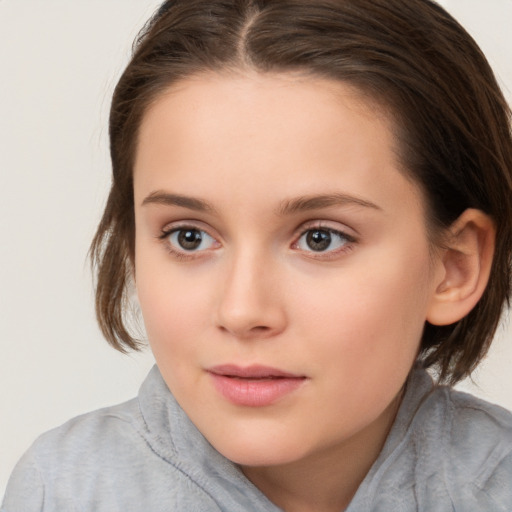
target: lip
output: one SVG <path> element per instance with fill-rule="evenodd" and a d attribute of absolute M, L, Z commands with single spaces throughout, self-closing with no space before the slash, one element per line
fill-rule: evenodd
<path fill-rule="evenodd" d="M 235 405 L 250 407 L 263 407 L 273 404 L 299 388 L 307 380 L 306 376 L 291 373 L 275 368 L 258 365 L 244 367 L 229 364 L 212 367 L 207 370 L 211 377 L 215 388 L 222 396 Z"/>

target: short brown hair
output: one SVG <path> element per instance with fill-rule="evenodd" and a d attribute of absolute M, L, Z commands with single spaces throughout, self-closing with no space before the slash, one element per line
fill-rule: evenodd
<path fill-rule="evenodd" d="M 510 111 L 488 63 L 473 39 L 446 11 L 431 0 L 229 0 L 170 0 L 165 2 L 144 28 L 135 43 L 132 58 L 119 81 L 113 97 L 110 119 L 110 132 L 113 181 L 106 208 L 91 247 L 92 260 L 97 269 L 96 308 L 99 324 L 108 341 L 120 351 L 140 346 L 127 326 L 126 291 L 133 272 L 135 234 L 132 173 L 139 126 L 147 108 L 165 90 L 179 80 L 197 73 L 249 67 L 263 73 L 298 71 L 351 84 L 386 108 L 394 118 L 402 168 L 423 190 L 427 206 L 429 227 L 436 233 L 447 227 L 467 208 L 477 208 L 491 216 L 496 226 L 496 247 L 490 279 L 484 295 L 470 314 L 452 326 L 425 325 L 419 360 L 424 367 L 436 367 L 441 379 L 453 383 L 470 374 L 487 351 L 510 296 L 512 239 L 512 143 L 510 127 Z"/>

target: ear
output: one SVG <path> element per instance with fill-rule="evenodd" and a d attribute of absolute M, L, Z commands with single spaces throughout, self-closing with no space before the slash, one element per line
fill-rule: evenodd
<path fill-rule="evenodd" d="M 438 264 L 440 271 L 438 281 L 428 309 L 427 321 L 434 325 L 447 325 L 452 324 L 460 320 L 470 312 L 480 299 L 487 285 L 491 269 L 495 244 L 495 228 L 492 219 L 480 210 L 472 209 L 467 209 L 450 227 L 444 247 L 440 252 Z"/>

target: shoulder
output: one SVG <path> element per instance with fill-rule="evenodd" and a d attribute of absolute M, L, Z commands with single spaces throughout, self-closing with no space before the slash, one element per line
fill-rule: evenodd
<path fill-rule="evenodd" d="M 504 477 L 507 481 L 506 489 L 508 497 L 512 500 L 512 414 L 503 408 L 467 394 L 451 390 L 447 395 L 451 411 L 450 442 L 453 453 L 457 455 L 459 464 L 465 464 L 473 473 L 473 487 L 489 491 L 493 489 L 497 491 L 496 484 Z"/>
<path fill-rule="evenodd" d="M 438 392 L 443 394 L 446 398 L 447 405 L 449 408 L 452 421 L 452 428 L 457 427 L 457 431 L 452 433 L 455 439 L 459 438 L 468 439 L 481 434 L 493 434 L 492 444 L 506 445 L 512 449 L 512 413 L 504 408 L 481 399 L 469 394 L 449 388 L 440 387 Z"/>
<path fill-rule="evenodd" d="M 98 410 L 79 416 L 40 436 L 19 461 L 10 478 L 0 512 L 56 512 L 64 510 L 71 512 L 139 512 L 147 510 L 158 512 L 173 510 L 220 510 L 215 497 L 203 488 L 202 481 L 196 474 L 199 470 L 188 471 L 183 469 L 183 461 L 176 453 L 169 431 L 172 415 L 168 409 L 170 396 L 155 385 L 154 371 L 141 387 L 143 391 L 137 398 L 119 405 Z M 144 408 L 155 416 L 148 419 L 142 412 Z M 184 429 L 180 422 L 177 428 Z"/>
<path fill-rule="evenodd" d="M 446 387 L 434 388 L 430 402 L 440 404 L 439 413 L 443 413 L 446 438 L 450 451 L 457 455 L 457 460 L 481 468 L 484 461 L 488 466 L 510 457 L 512 453 L 512 413 L 499 406 L 465 393 Z"/>
<path fill-rule="evenodd" d="M 98 467 L 108 459 L 113 450 L 128 443 L 135 433 L 136 399 L 123 404 L 98 410 L 73 418 L 62 425 L 39 436 L 19 461 L 11 475 L 4 500 L 5 510 L 19 510 L 18 503 L 23 503 L 24 511 L 41 510 L 42 497 L 60 481 L 63 485 L 69 477 L 91 466 Z M 115 438 L 116 442 L 111 442 Z"/>
<path fill-rule="evenodd" d="M 21 459 L 11 475 L 1 512 L 55 512 L 63 510 L 74 512 L 89 510 L 97 512 L 139 512 L 144 509 L 158 512 L 166 510 L 218 510 L 218 508 L 193 480 L 177 468 L 173 461 L 166 460 L 152 449 L 144 435 L 146 425 L 140 412 L 138 399 L 126 403 L 92 412 L 75 418 L 39 437 Z"/>
<path fill-rule="evenodd" d="M 479 504 L 481 510 L 508 511 L 512 510 L 512 414 L 503 408 L 462 392 L 446 387 L 436 387 L 425 401 L 421 415 L 424 420 L 431 419 L 424 424 L 423 432 L 429 424 L 434 428 L 428 434 L 433 451 L 438 453 L 441 460 L 438 468 L 443 468 L 443 476 L 448 491 L 457 510 L 464 510 L 464 506 Z"/>
<path fill-rule="evenodd" d="M 146 444 L 138 432 L 142 428 L 137 398 L 128 402 L 88 413 L 71 419 L 62 425 L 39 436 L 19 461 L 10 477 L 5 496 L 2 511 L 15 512 L 22 510 L 26 512 L 67 510 L 71 512 L 81 510 L 107 510 L 101 505 L 92 505 L 93 501 L 101 498 L 116 512 L 115 493 L 123 492 L 128 495 L 139 470 L 141 454 L 147 452 Z"/>
<path fill-rule="evenodd" d="M 133 399 L 122 404 L 97 410 L 75 417 L 62 425 L 43 434 L 35 441 L 29 451 L 33 458 L 41 465 L 45 465 L 47 461 L 57 462 L 62 465 L 79 459 L 84 462 L 91 457 L 98 456 L 104 457 L 118 446 L 131 442 L 133 437 L 137 436 L 137 426 L 139 419 L 137 400 Z"/>

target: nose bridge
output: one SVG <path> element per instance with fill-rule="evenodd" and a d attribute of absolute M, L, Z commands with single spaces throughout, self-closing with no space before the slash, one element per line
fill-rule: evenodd
<path fill-rule="evenodd" d="M 284 305 L 280 298 L 278 290 L 278 280 L 274 279 L 277 263 L 267 252 L 255 247 L 246 246 L 234 251 L 227 260 L 218 305 L 218 324 L 220 328 L 240 338 L 259 336 L 268 336 L 281 331 L 285 324 Z"/>

